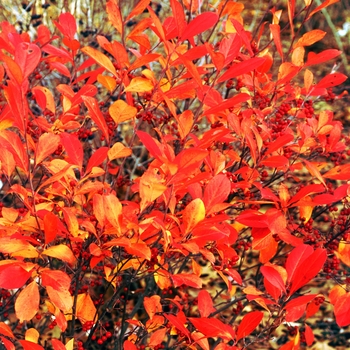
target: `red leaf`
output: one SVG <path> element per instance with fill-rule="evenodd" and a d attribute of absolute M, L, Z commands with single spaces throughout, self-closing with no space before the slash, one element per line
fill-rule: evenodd
<path fill-rule="evenodd" d="M 190 333 L 188 329 L 184 326 L 184 321 L 187 318 L 183 317 L 182 319 L 181 314 L 179 313 L 176 315 L 168 314 L 164 314 L 165 318 L 176 328 L 186 336 L 189 338 L 190 337 Z"/>
<path fill-rule="evenodd" d="M 317 295 L 318 294 L 309 294 L 311 295 L 306 295 L 293 299 L 289 302 L 288 302 L 284 308 L 287 312 L 286 317 L 286 321 L 288 322 L 292 322 L 296 321 L 301 317 L 302 317 L 306 309 L 307 304 L 314 299 Z"/>
<path fill-rule="evenodd" d="M 289 293 L 291 295 L 306 284 L 313 278 L 317 275 L 323 266 L 327 258 L 327 253 L 326 249 L 318 248 L 309 256 L 301 263 L 298 266 L 295 270 L 293 279 L 291 281 L 291 285 Z"/>
<path fill-rule="evenodd" d="M 311 327 L 306 324 L 305 325 L 305 330 L 304 335 L 305 333 L 305 338 L 307 346 L 309 346 L 310 347 L 314 341 L 314 335 Z"/>
<path fill-rule="evenodd" d="M 179 42 L 181 42 L 190 38 L 192 38 L 200 33 L 201 33 L 210 28 L 216 24 L 218 20 L 218 15 L 212 12 L 204 12 L 189 22 L 189 23 L 184 30 L 184 32 Z"/>
<path fill-rule="evenodd" d="M 237 341 L 247 336 L 253 332 L 255 328 L 259 325 L 263 317 L 263 313 L 259 311 L 255 311 L 249 313 L 244 316 L 241 322 L 238 327 L 237 331 L 237 335 L 236 337 Z"/>
<path fill-rule="evenodd" d="M 319 83 L 314 86 L 314 88 L 330 88 L 341 84 L 347 80 L 348 78 L 347 76 L 341 73 L 331 73 L 324 77 Z"/>
<path fill-rule="evenodd" d="M 67 154 L 68 155 L 68 159 L 66 159 L 70 164 L 78 166 L 80 170 L 82 168 L 83 158 L 83 150 L 82 145 L 77 136 L 75 135 L 63 132 L 60 135 L 61 142 L 64 147 Z"/>
<path fill-rule="evenodd" d="M 41 272 L 42 284 L 44 286 L 49 286 L 58 291 L 64 291 L 69 289 L 71 281 L 70 277 L 64 272 L 59 270 L 54 270 L 46 269 Z"/>
<path fill-rule="evenodd" d="M 67 350 L 63 343 L 60 340 L 53 338 L 51 340 L 52 345 L 54 350 Z"/>
<path fill-rule="evenodd" d="M 223 111 L 232 107 L 236 106 L 249 100 L 250 98 L 251 97 L 247 94 L 245 93 L 241 93 L 229 99 L 219 103 L 219 104 L 207 110 L 202 114 L 204 115 L 215 114 Z"/>
<path fill-rule="evenodd" d="M 278 150 L 287 144 L 294 140 L 294 136 L 291 134 L 285 134 L 279 137 L 275 140 L 270 143 L 269 144 L 267 149 L 265 153 L 264 153 L 266 157 L 269 154 Z"/>
<path fill-rule="evenodd" d="M 203 200 L 206 210 L 206 214 L 210 214 L 210 212 L 214 205 L 224 202 L 228 197 L 230 193 L 231 189 L 231 182 L 226 176 L 222 174 L 218 174 L 211 179 L 205 188 Z"/>
<path fill-rule="evenodd" d="M 295 206 L 295 202 L 296 203 L 300 200 L 311 194 L 322 192 L 324 192 L 325 189 L 323 185 L 321 184 L 312 184 L 304 187 L 299 191 L 296 194 L 296 195 L 291 198 L 288 203 L 288 206 L 292 206 L 291 205 Z"/>
<path fill-rule="evenodd" d="M 44 350 L 44 349 L 41 345 L 25 340 L 19 340 L 19 342 L 23 348 L 23 350 Z"/>
<path fill-rule="evenodd" d="M 283 62 L 283 53 L 281 41 L 280 34 L 280 26 L 277 24 L 270 24 L 269 26 L 276 48 Z"/>
<path fill-rule="evenodd" d="M 67 37 L 71 40 L 73 40 L 75 35 L 77 31 L 77 27 L 75 18 L 74 17 L 71 13 L 67 12 L 66 13 L 62 13 L 59 17 L 59 22 L 54 21 L 55 24 L 57 28 L 61 31 L 63 35 Z"/>
<path fill-rule="evenodd" d="M 350 325 L 350 293 L 348 292 L 338 297 L 338 298 L 334 306 L 334 312 L 336 319 L 336 321 L 339 327 L 345 327 L 349 325 Z"/>
<path fill-rule="evenodd" d="M 220 43 L 219 50 L 223 54 L 225 58 L 224 67 L 225 67 L 235 59 L 238 55 L 242 45 L 242 41 L 240 37 L 237 33 L 233 33 L 235 34 L 229 34 L 229 36 L 222 39 Z"/>
<path fill-rule="evenodd" d="M 1 337 L 0 335 L 0 340 L 3 344 L 5 346 L 5 350 L 15 350 L 15 346 L 14 345 L 11 341 L 4 337 Z"/>
<path fill-rule="evenodd" d="M 28 78 L 28 77 L 35 69 L 40 62 L 41 54 L 41 50 L 37 45 L 25 42 L 22 42 L 16 46 L 15 55 L 15 61 L 21 69 L 24 79 Z"/>
<path fill-rule="evenodd" d="M 341 55 L 342 51 L 334 49 L 329 49 L 323 51 L 319 53 L 310 52 L 307 57 L 307 62 L 306 60 L 305 66 L 310 66 L 315 64 L 319 64 L 330 60 L 340 55 Z"/>
<path fill-rule="evenodd" d="M 311 246 L 304 244 L 302 244 L 293 249 L 293 250 L 289 255 L 286 262 L 286 268 L 288 275 L 288 280 L 289 282 L 293 280 L 297 269 L 299 265 L 303 263 L 313 252 L 313 250 Z"/>
<path fill-rule="evenodd" d="M 157 158 L 155 159 L 161 160 L 162 154 L 162 153 L 159 147 L 156 142 L 148 133 L 141 131 L 137 131 L 136 133 L 139 138 L 143 144 L 147 149 L 152 157 Z"/>
<path fill-rule="evenodd" d="M 250 40 L 243 26 L 240 22 L 233 18 L 233 15 L 230 19 L 238 34 L 242 40 L 248 51 L 251 56 L 255 55 L 254 54 L 251 47 Z"/>
<path fill-rule="evenodd" d="M 262 266 L 261 269 L 261 271 L 265 279 L 269 281 L 272 285 L 285 293 L 286 291 L 286 289 L 283 280 L 281 276 L 277 270 L 270 266 Z"/>
<path fill-rule="evenodd" d="M 83 96 L 83 100 L 87 108 L 88 108 L 89 114 L 91 118 L 94 122 L 101 130 L 107 141 L 108 143 L 109 141 L 109 137 L 108 128 L 106 122 L 100 109 L 99 108 L 97 100 L 93 97 Z"/>
<path fill-rule="evenodd" d="M 12 264 L 8 264 L 0 265 L 0 288 L 9 289 L 14 289 L 23 287 L 23 286 L 31 276 L 31 272 L 29 272 L 22 267 L 19 263 L 10 263 Z M 16 278 L 12 277 L 16 276 Z"/>
<path fill-rule="evenodd" d="M 229 325 L 226 324 L 215 318 L 207 318 L 203 317 L 199 318 L 193 318 L 189 318 L 189 319 L 199 332 L 203 333 L 207 337 L 219 337 L 224 339 L 228 341 L 234 339 L 235 335 L 234 329 Z"/>
<path fill-rule="evenodd" d="M 272 156 L 260 162 L 260 164 L 264 165 L 268 167 L 277 168 L 284 168 L 289 166 L 289 159 L 284 156 L 280 156 L 276 155 L 278 156 Z"/>
<path fill-rule="evenodd" d="M 186 21 L 186 19 L 184 13 L 184 9 L 182 5 L 176 0 L 170 0 L 170 4 L 172 9 L 172 13 L 173 13 L 176 26 L 177 32 L 176 36 L 181 37 L 187 24 Z"/>
<path fill-rule="evenodd" d="M 100 164 L 106 160 L 109 148 L 107 147 L 100 147 L 94 152 L 90 158 L 86 167 L 85 174 L 87 174 L 91 171 L 93 167 L 99 166 Z"/>
<path fill-rule="evenodd" d="M 198 295 L 198 309 L 200 313 L 201 317 L 207 317 L 213 312 L 216 310 L 213 305 L 213 302 L 211 297 L 209 293 L 205 290 L 201 290 Z"/>
<path fill-rule="evenodd" d="M 241 75 L 246 74 L 254 70 L 260 66 L 265 62 L 265 58 L 255 57 L 254 57 L 245 61 L 237 63 L 232 64 L 232 66 L 216 81 L 219 83 L 236 77 Z"/>
<path fill-rule="evenodd" d="M 190 287 L 197 288 L 202 288 L 202 280 L 197 275 L 193 274 L 186 273 L 182 273 L 180 274 L 172 275 L 171 277 L 173 281 L 175 287 L 178 287 L 182 285 L 186 285 Z"/>

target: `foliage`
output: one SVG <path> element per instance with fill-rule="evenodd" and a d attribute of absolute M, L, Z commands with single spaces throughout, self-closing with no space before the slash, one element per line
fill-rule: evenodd
<path fill-rule="evenodd" d="M 313 76 L 313 67 L 333 60 L 341 54 L 340 50 L 329 49 L 316 53 L 309 49 L 327 34 L 317 28 L 302 34 L 294 25 L 297 19 L 304 25 L 314 14 L 337 1 L 325 1 L 318 7 L 308 0 L 301 4 L 288 0 L 287 25 L 280 26 L 282 10 L 271 8 L 271 21 L 250 32 L 245 29 L 241 15 L 244 7 L 241 3 L 222 1 L 216 6 L 189 1 L 170 0 L 171 10 L 167 16 L 159 16 L 160 8 L 142 0 L 126 15 L 115 0 L 109 0 L 105 9 L 117 39 L 97 34 L 96 41 L 82 47 L 74 16 L 64 12 L 53 22 L 60 34 L 54 36 L 45 25 L 38 25 L 36 37 L 31 39 L 27 32 L 18 33 L 9 22 L 1 22 L 0 45 L 1 110 L 0 115 L 1 174 L 2 192 L 0 227 L 0 272 L 1 306 L 0 339 L 6 349 L 98 349 L 234 349 L 265 348 L 296 349 L 314 344 L 322 311 L 330 317 L 329 305 L 333 306 L 335 321 L 340 328 L 350 325 L 348 268 L 350 264 L 349 186 L 350 166 L 348 162 L 350 138 L 343 133 L 342 123 L 334 119 L 332 110 L 317 110 L 316 101 L 326 101 L 330 104 L 345 95 L 331 91 L 348 78 L 335 70 L 321 78 Z M 288 47 L 280 37 L 287 32 L 290 37 Z"/>

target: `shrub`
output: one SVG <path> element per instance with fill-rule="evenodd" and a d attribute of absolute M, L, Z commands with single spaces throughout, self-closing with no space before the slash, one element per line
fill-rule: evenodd
<path fill-rule="evenodd" d="M 333 71 L 320 78 L 313 75 L 314 68 L 338 57 L 342 52 L 333 48 L 314 53 L 311 46 L 323 38 L 327 32 L 317 29 L 302 33 L 303 25 L 315 14 L 335 1 L 326 1 L 317 7 L 310 0 L 301 5 L 289 0 L 285 24 L 280 26 L 282 11 L 272 8 L 272 19 L 251 32 L 245 29 L 241 15 L 244 5 L 226 0 L 216 6 L 194 2 L 171 0 L 169 13 L 161 17 L 159 6 L 150 7 L 150 0 L 141 0 L 128 15 L 114 0 L 109 0 L 105 8 L 115 33 L 111 36 L 96 35 L 96 41 L 81 47 L 75 17 L 65 12 L 54 23 L 60 33 L 55 37 L 45 25 L 38 26 L 36 37 L 31 39 L 27 32 L 19 33 L 7 22 L 1 23 L 0 48 L 1 111 L 0 116 L 0 151 L 2 194 L 0 228 L 0 272 L 1 306 L 0 338 L 5 348 L 44 349 L 223 349 L 267 348 L 296 349 L 315 342 L 314 331 L 328 324 L 322 338 L 331 340 L 334 327 L 332 304 L 337 327 L 350 325 L 348 268 L 350 264 L 349 214 L 350 138 L 342 133 L 342 123 L 334 118 L 332 111 L 318 108 L 323 100 L 330 105 L 345 94 L 331 90 L 346 80 L 346 75 Z"/>

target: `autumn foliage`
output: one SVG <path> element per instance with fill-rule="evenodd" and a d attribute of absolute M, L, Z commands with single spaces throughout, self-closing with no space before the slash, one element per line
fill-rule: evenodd
<path fill-rule="evenodd" d="M 303 26 L 313 16 L 336 1 L 323 1 L 319 7 L 312 1 L 288 0 L 286 9 L 272 8 L 258 27 L 248 32 L 241 16 L 244 6 L 240 2 L 222 1 L 214 6 L 206 2 L 169 0 L 167 11 L 144 0 L 127 11 L 114 0 L 108 0 L 105 11 L 113 29 L 110 35 L 97 34 L 89 44 L 78 31 L 75 18 L 69 13 L 62 13 L 55 21 L 56 35 L 44 25 L 39 25 L 34 38 L 26 32 L 18 33 L 10 23 L 1 22 L 0 45 L 0 172 L 1 176 L 0 231 L 0 339 L 5 349 L 127 349 L 270 349 L 296 350 L 328 337 L 314 334 L 325 314 L 337 328 L 350 325 L 350 278 L 347 274 L 350 264 L 350 163 L 350 140 L 332 111 L 332 102 L 344 96 L 339 87 L 347 78 L 344 74 L 331 70 L 322 77 L 316 75 L 318 67 L 337 60 L 342 52 L 331 48 L 318 52 L 312 46 L 323 39 L 327 32 L 317 29 L 303 32 Z M 326 102 L 330 109 L 317 107 L 320 101 Z"/>

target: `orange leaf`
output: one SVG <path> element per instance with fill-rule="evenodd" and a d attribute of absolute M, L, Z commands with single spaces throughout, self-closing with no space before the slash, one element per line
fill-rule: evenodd
<path fill-rule="evenodd" d="M 12 154 L 10 151 L 4 148 L 3 148 L 0 153 L 1 170 L 9 177 L 11 176 L 16 166 L 16 163 Z"/>
<path fill-rule="evenodd" d="M 15 337 L 11 329 L 6 323 L 2 322 L 0 322 L 0 334 L 5 336 L 9 338 L 15 338 Z"/>
<path fill-rule="evenodd" d="M 309 46 L 320 40 L 327 34 L 326 32 L 321 30 L 316 29 L 308 32 L 301 37 L 294 46 L 294 49 L 301 46 Z"/>
<path fill-rule="evenodd" d="M 172 275 L 171 277 L 173 281 L 175 287 L 180 287 L 178 286 L 184 285 L 189 286 L 195 288 L 202 288 L 202 280 L 197 275 L 193 274 L 186 273 L 182 273 L 180 274 Z"/>
<path fill-rule="evenodd" d="M 78 294 L 77 298 L 76 315 L 83 324 L 88 321 L 94 321 L 94 319 L 97 315 L 96 314 L 96 308 L 89 294 L 88 293 L 84 293 L 82 294 Z"/>
<path fill-rule="evenodd" d="M 54 152 L 57 148 L 60 142 L 60 138 L 58 135 L 50 133 L 45 133 L 40 136 L 40 137 L 37 144 L 35 154 L 35 161 L 36 165 L 39 165 L 43 160 Z"/>
<path fill-rule="evenodd" d="M 249 313 L 244 316 L 239 325 L 237 331 L 237 338 L 236 336 L 237 341 L 251 334 L 254 330 L 260 323 L 263 317 L 263 313 L 259 311 L 255 311 Z"/>
<path fill-rule="evenodd" d="M 103 201 L 105 214 L 107 219 L 113 227 L 117 229 L 119 234 L 121 230 L 122 207 L 122 206 L 119 200 L 115 195 L 111 194 L 103 196 Z"/>
<path fill-rule="evenodd" d="M 183 139 L 188 135 L 192 128 L 194 121 L 193 111 L 187 110 L 186 111 L 176 117 L 177 120 L 179 125 L 178 124 L 178 128 L 180 135 L 181 139 Z"/>
<path fill-rule="evenodd" d="M 13 156 L 17 166 L 19 167 L 26 172 L 28 167 L 28 157 L 26 152 L 21 141 L 21 140 L 17 134 L 11 131 L 5 130 L 4 130 L 0 132 L 0 144 L 1 148 L 7 149 Z"/>
<path fill-rule="evenodd" d="M 309 92 L 314 80 L 314 76 L 312 72 L 310 70 L 306 69 L 304 75 L 304 86 L 307 94 Z"/>
<path fill-rule="evenodd" d="M 214 308 L 212 299 L 209 293 L 205 290 L 201 290 L 198 295 L 198 309 L 200 313 L 201 317 L 207 317 L 213 312 L 217 310 Z"/>
<path fill-rule="evenodd" d="M 60 309 L 64 312 L 69 312 L 73 306 L 73 298 L 68 290 L 59 290 L 55 289 L 50 286 L 46 286 L 46 290 L 50 300 L 56 307 Z"/>
<path fill-rule="evenodd" d="M 154 87 L 151 81 L 148 79 L 140 77 L 136 77 L 132 79 L 130 83 L 124 90 L 124 92 L 134 92 L 141 93 L 148 92 L 152 91 Z"/>
<path fill-rule="evenodd" d="M 115 159 L 127 157 L 131 155 L 132 154 L 132 150 L 131 149 L 124 146 L 121 142 L 116 142 L 108 152 L 108 157 L 110 161 Z"/>
<path fill-rule="evenodd" d="M 97 50 L 91 47 L 85 47 L 80 50 L 89 56 L 93 59 L 101 66 L 111 73 L 115 76 L 117 76 L 117 73 L 115 68 L 113 64 L 109 58 L 104 54 Z"/>
<path fill-rule="evenodd" d="M 310 19 L 314 14 L 318 12 L 324 8 L 328 7 L 330 5 L 338 2 L 340 0 L 325 0 L 317 7 L 312 11 L 311 11 L 306 20 Z"/>
<path fill-rule="evenodd" d="M 166 333 L 168 332 L 167 328 L 162 328 L 160 329 L 159 329 L 152 334 L 150 338 L 148 346 L 149 345 L 150 347 L 154 347 L 160 344 L 164 341 Z"/>
<path fill-rule="evenodd" d="M 280 25 L 278 24 L 270 24 L 269 26 L 276 48 L 283 62 L 283 53 L 281 41 L 280 34 Z"/>
<path fill-rule="evenodd" d="M 119 34 L 123 35 L 123 22 L 121 12 L 116 0 L 109 0 L 106 5 L 106 10 L 108 15 L 108 19 L 119 33 Z"/>
<path fill-rule="evenodd" d="M 15 305 L 15 310 L 16 316 L 21 322 L 25 321 L 29 321 L 35 316 L 39 309 L 40 299 L 39 289 L 37 284 L 34 280 L 22 290 L 19 294 L 16 300 Z"/>
<path fill-rule="evenodd" d="M 126 21 L 130 20 L 131 18 L 140 14 L 144 11 L 149 4 L 151 0 L 140 0 L 136 6 L 133 9 L 128 16 L 127 15 Z"/>
<path fill-rule="evenodd" d="M 160 175 L 157 175 L 157 169 L 151 169 L 144 173 L 140 180 L 139 188 L 140 198 L 141 196 L 140 210 L 142 211 L 151 203 L 162 195 L 166 191 L 167 187 L 164 180 L 162 179 Z"/>
<path fill-rule="evenodd" d="M 117 84 L 115 79 L 113 77 L 107 76 L 100 74 L 97 77 L 97 81 L 107 89 L 108 89 L 110 93 L 112 93 L 116 87 Z"/>
<path fill-rule="evenodd" d="M 122 100 L 118 100 L 112 104 L 109 108 L 109 112 L 115 123 L 118 124 L 125 121 L 129 120 L 135 117 L 137 113 L 137 109 L 135 107 L 131 106 Z"/>
<path fill-rule="evenodd" d="M 154 295 L 150 297 L 145 297 L 143 303 L 145 309 L 150 319 L 152 319 L 158 312 L 162 312 L 162 307 L 160 301 L 160 296 L 156 295 Z"/>

